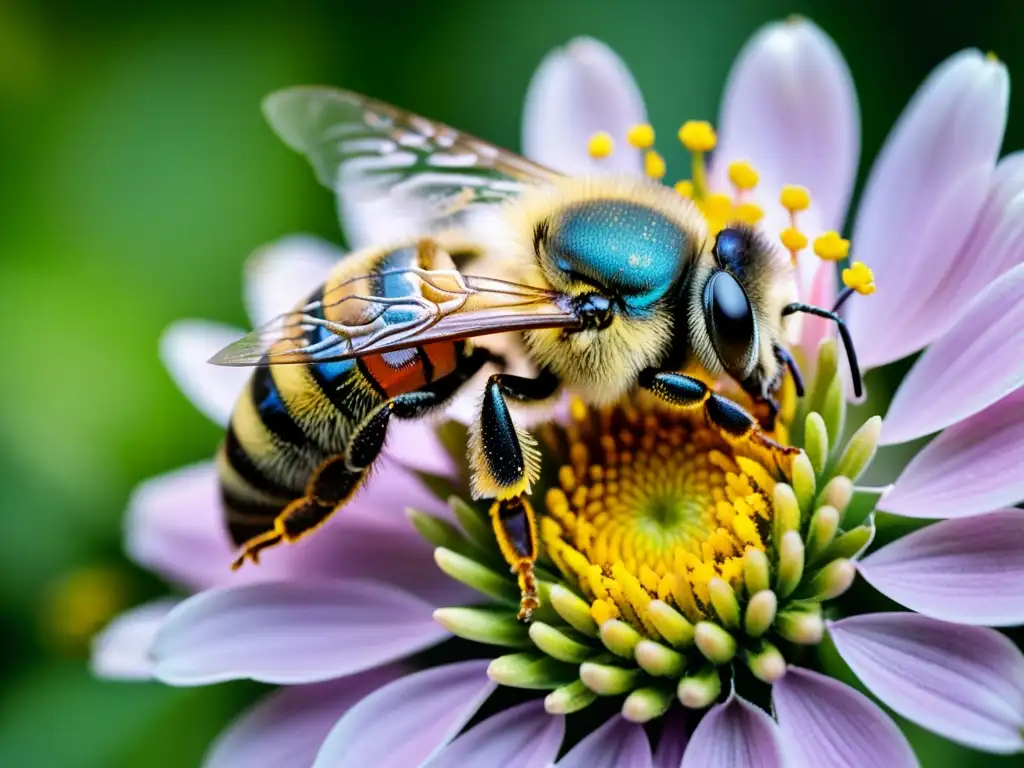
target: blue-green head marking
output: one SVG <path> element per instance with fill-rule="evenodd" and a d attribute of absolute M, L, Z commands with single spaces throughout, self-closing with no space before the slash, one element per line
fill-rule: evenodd
<path fill-rule="evenodd" d="M 669 292 L 684 268 L 687 251 L 695 246 L 688 235 L 678 224 L 662 213 L 646 205 L 618 199 L 595 199 L 577 203 L 566 208 L 554 217 L 538 225 L 534 238 L 537 251 L 546 255 L 549 267 L 559 270 L 568 280 L 592 284 L 598 293 L 618 299 L 628 314 L 646 315 Z"/>

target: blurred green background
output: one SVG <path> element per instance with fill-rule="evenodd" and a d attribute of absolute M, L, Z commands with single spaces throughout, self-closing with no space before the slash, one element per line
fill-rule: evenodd
<path fill-rule="evenodd" d="M 260 97 L 278 87 L 306 82 L 337 84 L 401 104 L 504 145 L 518 148 L 522 98 L 534 67 L 548 50 L 579 34 L 593 35 L 612 45 L 629 64 L 644 91 L 655 127 L 670 135 L 684 118 L 715 118 L 722 85 L 734 54 L 761 23 L 797 12 L 813 18 L 839 42 L 857 81 L 863 117 L 863 157 L 871 158 L 918 82 L 945 56 L 969 44 L 997 52 L 1015 75 L 1024 75 L 1024 53 L 1019 42 L 1024 6 L 1011 0 L 967 7 L 926 5 L 927 17 L 875 0 L 852 5 L 771 0 L 736 2 L 545 2 L 491 3 L 445 0 L 422 3 L 311 2 L 215 4 L 186 0 L 175 2 L 0 2 L 0 327 L 5 328 L 0 396 L 0 623 L 5 651 L 0 656 L 0 766 L 196 766 L 207 742 L 257 690 L 248 684 L 185 690 L 92 681 L 86 667 L 87 633 L 114 610 L 160 593 L 162 585 L 127 562 L 119 550 L 123 508 L 135 483 L 210 455 L 219 432 L 179 394 L 156 358 L 157 338 L 168 322 L 188 315 L 244 324 L 239 281 L 242 262 L 256 246 L 287 233 L 306 230 L 339 241 L 331 196 L 315 184 L 308 166 L 273 137 L 259 113 Z M 907 726 L 924 766 L 1012 765 L 1023 761 L 977 755 Z M 1005 150 L 1022 147 L 1024 100 L 1015 91 Z M 81 584 L 99 583 L 107 604 L 77 605 L 69 598 Z M 672 179 L 683 170 L 683 154 L 665 143 Z"/>

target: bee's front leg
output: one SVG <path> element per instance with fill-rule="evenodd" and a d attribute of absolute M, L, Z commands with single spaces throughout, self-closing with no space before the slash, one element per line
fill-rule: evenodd
<path fill-rule="evenodd" d="M 558 392 L 561 383 L 555 375 L 545 370 L 534 379 L 504 374 L 495 374 L 490 377 L 485 389 L 479 418 L 471 433 L 468 448 L 472 471 L 471 488 L 473 497 L 496 499 L 490 510 L 490 519 L 503 557 L 517 576 L 521 592 L 520 619 L 527 620 L 538 605 L 533 567 L 538 555 L 536 523 L 534 510 L 526 497 L 540 473 L 540 455 L 534 439 L 528 432 L 518 429 L 513 422 L 506 403 L 506 397 L 525 402 L 545 400 Z"/>

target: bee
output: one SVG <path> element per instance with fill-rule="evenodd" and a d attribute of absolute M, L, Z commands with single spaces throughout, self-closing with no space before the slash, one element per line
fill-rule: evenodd
<path fill-rule="evenodd" d="M 749 226 L 731 225 L 710 238 L 697 207 L 667 187 L 638 177 L 569 178 L 441 124 L 351 92 L 307 86 L 274 93 L 264 103 L 269 122 L 289 146 L 308 157 L 320 181 L 337 193 L 342 210 L 371 204 L 394 217 L 395 229 L 415 225 L 389 245 L 367 249 L 340 260 L 326 282 L 293 309 L 221 351 L 210 362 L 255 367 L 249 386 L 239 399 L 218 457 L 220 482 L 228 529 L 241 550 L 235 568 L 277 543 L 296 541 L 317 528 L 353 496 L 382 452 L 391 419 L 418 419 L 442 406 L 485 365 L 503 360 L 474 341 L 479 336 L 515 332 L 538 373 L 530 378 L 497 371 L 488 378 L 467 447 L 473 498 L 492 500 L 489 514 L 500 550 L 519 582 L 523 620 L 539 605 L 533 569 L 538 553 L 536 519 L 528 496 L 542 469 L 535 439 L 515 425 L 507 403 L 540 403 L 567 389 L 591 405 L 610 404 L 639 388 L 675 408 L 702 409 L 709 424 L 731 442 L 756 445 L 784 457 L 796 451 L 771 440 L 778 389 L 787 368 L 802 395 L 800 372 L 783 343 L 783 319 L 799 311 L 828 318 L 838 324 L 859 393 L 860 378 L 852 343 L 838 314 L 794 301 L 791 262 Z M 764 423 L 704 382 L 722 376 L 733 380 L 764 410 Z"/>

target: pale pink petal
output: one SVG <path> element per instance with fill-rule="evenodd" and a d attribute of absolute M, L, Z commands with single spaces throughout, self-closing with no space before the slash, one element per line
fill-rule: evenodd
<path fill-rule="evenodd" d="M 332 266 L 345 256 L 345 252 L 327 241 L 308 235 L 291 235 L 264 246 L 251 255 L 246 264 L 244 289 L 245 301 L 253 327 L 258 327 L 294 307 L 325 281 Z"/>
<path fill-rule="evenodd" d="M 653 757 L 653 768 L 679 768 L 688 742 L 687 716 L 679 706 L 674 706 L 662 719 L 662 728 Z"/>
<path fill-rule="evenodd" d="M 317 682 L 348 675 L 388 663 L 439 642 L 447 634 L 432 618 L 433 606 L 409 594 L 382 584 L 352 580 L 328 582 L 274 582 L 208 590 L 183 602 L 166 618 L 152 646 L 155 676 L 171 685 L 197 685 L 242 678 L 281 684 Z"/>
<path fill-rule="evenodd" d="M 159 347 L 160 357 L 175 383 L 197 409 L 217 424 L 226 427 L 235 403 L 252 371 L 242 367 L 213 366 L 208 361 L 215 353 L 244 336 L 246 332 L 223 324 L 201 320 L 181 320 L 170 325 L 161 338 Z"/>
<path fill-rule="evenodd" d="M 917 92 L 892 131 L 867 182 L 852 237 L 853 256 L 874 269 L 878 291 L 870 297 L 849 304 L 848 319 L 863 367 L 870 368 L 904 357 L 927 344 L 948 321 L 948 307 L 931 299 L 953 268 L 988 193 L 1006 122 L 1009 82 L 1006 67 L 975 50 L 965 50 L 949 58 L 932 73 Z"/>
<path fill-rule="evenodd" d="M 631 723 L 619 715 L 615 715 L 579 742 L 556 764 L 558 768 L 618 768 L 625 765 L 631 768 L 653 768 L 653 759 L 649 741 L 642 726 Z"/>
<path fill-rule="evenodd" d="M 626 65 L 608 46 L 594 39 L 581 37 L 548 54 L 535 72 L 527 93 L 523 118 L 523 150 L 527 157 L 560 172 L 572 175 L 606 171 L 642 172 L 641 154 L 626 144 L 624 135 L 632 125 L 647 121 L 642 95 Z M 597 131 L 610 132 L 617 147 L 612 156 L 597 162 L 588 155 L 588 140 Z"/>
<path fill-rule="evenodd" d="M 1024 263 L 1000 277 L 979 294 L 951 330 L 928 348 L 904 379 L 894 397 L 885 418 L 881 439 L 882 444 L 902 443 L 937 431 L 971 416 L 1024 385 Z"/>
<path fill-rule="evenodd" d="M 786 675 L 774 684 L 772 690 L 772 703 L 789 759 L 796 766 L 828 766 L 832 768 L 864 768 L 868 766 L 891 768 L 916 768 L 918 762 L 906 738 L 892 720 L 866 696 L 839 681 L 806 669 L 791 666 Z"/>
<path fill-rule="evenodd" d="M 1024 510 L 1008 509 L 974 517 L 942 521 L 902 537 L 872 554 L 857 565 L 861 575 L 878 590 L 897 602 L 917 612 L 939 619 L 965 624 L 989 626 L 1010 626 L 1024 623 Z"/>
<path fill-rule="evenodd" d="M 541 700 L 534 700 L 511 708 L 491 717 L 457 738 L 437 754 L 425 768 L 464 768 L 468 766 L 514 766 L 518 768 L 549 768 L 558 754 L 565 728 L 565 717 L 548 715 Z"/>
<path fill-rule="evenodd" d="M 901 715 L 946 738 L 985 751 L 1007 753 L 1024 749 L 1024 657 L 1009 639 L 992 629 L 951 624 L 912 613 L 864 614 L 828 624 L 837 651 L 865 685 L 885 704 Z"/>
<path fill-rule="evenodd" d="M 1024 262 L 1024 152 L 1018 152 L 1002 158 L 996 167 L 989 193 L 964 246 L 930 299 L 929 306 L 934 315 L 934 330 L 932 338 L 936 338 L 955 323 L 960 313 L 981 290 L 993 280 L 1018 264 Z"/>
<path fill-rule="evenodd" d="M 805 314 L 798 316 L 801 324 L 799 339 L 799 347 L 803 350 L 805 359 L 812 363 L 804 373 L 809 378 L 813 373 L 813 365 L 816 361 L 818 348 L 823 339 L 837 337 L 835 324 L 830 320 Z M 836 266 L 829 262 L 819 260 L 812 274 L 808 296 L 801 296 L 800 300 L 815 306 L 830 309 L 834 305 L 837 294 Z M 845 366 L 845 355 L 842 361 Z"/>
<path fill-rule="evenodd" d="M 399 678 L 406 672 L 401 665 L 389 665 L 341 679 L 322 683 L 286 687 L 268 695 L 244 713 L 219 735 L 203 761 L 204 768 L 279 768 L 283 766 L 311 766 L 326 737 L 339 718 L 364 697 Z"/>
<path fill-rule="evenodd" d="M 149 656 L 149 648 L 160 626 L 167 615 L 179 602 L 174 599 L 167 598 L 149 602 L 131 609 L 117 616 L 92 640 L 91 655 L 91 669 L 95 675 L 106 678 L 127 680 L 136 679 L 141 680 L 151 678 L 152 666 Z"/>
<path fill-rule="evenodd" d="M 768 714 L 733 693 L 724 703 L 715 706 L 704 715 L 693 734 L 685 753 L 681 768 L 780 768 L 784 767 L 783 750 L 778 727 Z"/>
<path fill-rule="evenodd" d="M 457 468 L 451 456 L 439 439 L 435 430 L 437 424 L 429 418 L 413 421 L 393 421 L 389 426 L 384 450 L 386 455 L 412 469 L 452 479 L 457 478 Z"/>
<path fill-rule="evenodd" d="M 344 715 L 333 728 L 319 751 L 314 768 L 403 768 L 423 765 L 458 733 L 496 688 L 486 676 L 487 660 L 473 660 L 431 668 L 403 677 L 366 697 Z"/>
<path fill-rule="evenodd" d="M 761 176 L 757 194 L 769 217 L 765 229 L 773 237 L 785 226 L 779 218 L 785 213 L 777 201 L 782 185 L 800 184 L 811 190 L 813 227 L 802 221 L 802 226 L 813 234 L 825 229 L 842 229 L 859 159 L 859 111 L 852 77 L 842 55 L 831 38 L 812 22 L 801 18 L 766 25 L 751 38 L 739 55 L 729 75 L 719 119 L 720 138 L 713 165 L 713 185 L 718 189 L 728 189 L 727 165 L 733 160 L 750 160 Z"/>
<path fill-rule="evenodd" d="M 965 517 L 1016 503 L 1024 499 L 1024 422 L 1024 387 L 978 413 L 946 429 L 916 454 L 898 478 L 893 489 L 879 501 L 879 509 L 900 515 L 921 518 Z"/>

